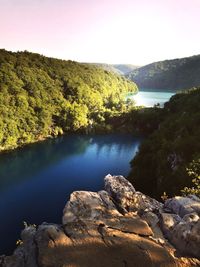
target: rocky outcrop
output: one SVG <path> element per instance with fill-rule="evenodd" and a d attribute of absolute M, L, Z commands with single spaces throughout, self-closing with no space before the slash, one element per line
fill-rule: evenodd
<path fill-rule="evenodd" d="M 8 257 L 4 256 L 0 257 L 0 267 L 65 267 L 69 266 L 86 267 L 94 266 L 97 267 L 114 266 L 118 267 L 135 266 L 199 266 L 200 263 L 198 259 L 199 254 L 199 219 L 196 208 L 192 213 L 186 213 L 182 218 L 177 211 L 183 209 L 173 209 L 172 200 L 168 200 L 164 205 L 153 199 L 139 192 L 135 191 L 134 187 L 122 176 L 115 176 L 107 175 L 105 178 L 105 190 L 98 192 L 89 192 L 81 191 L 73 192 L 63 211 L 62 225 L 50 224 L 44 223 L 36 228 L 33 226 L 26 227 L 21 234 L 22 238 L 22 244 L 18 246 L 13 255 Z M 188 242 L 179 244 L 175 239 L 179 240 L 183 234 Z M 178 257 L 176 252 L 195 257 L 197 258 L 186 258 Z M 176 247 L 172 246 L 165 237 L 167 237 Z M 192 202 L 192 207 L 196 207 L 194 202 Z M 192 235 L 188 235 L 189 231 Z M 184 231 L 188 230 L 187 234 Z"/>
<path fill-rule="evenodd" d="M 145 195 L 140 192 L 136 192 L 132 184 L 126 180 L 123 176 L 115 176 L 107 175 L 104 180 L 105 182 L 105 189 L 109 194 L 112 198 L 119 210 L 120 210 L 124 213 L 130 212 L 131 211 L 135 211 L 141 213 L 149 211 L 153 211 L 158 210 L 162 207 L 162 204 L 155 200 Z"/>
<path fill-rule="evenodd" d="M 181 197 L 179 196 L 166 200 L 164 206 L 164 210 L 165 210 L 171 213 L 177 214 L 181 217 L 185 216 L 183 215 L 194 213 L 194 212 L 200 215 L 200 200 L 198 197 L 191 195 L 187 196 L 189 197 Z"/>
<path fill-rule="evenodd" d="M 200 203 L 200 199 L 195 196 L 189 196 L 187 197 L 175 197 L 170 199 L 165 202 L 163 210 L 164 211 L 161 215 L 161 221 L 162 229 L 164 233 L 169 240 L 177 249 L 182 255 L 194 256 L 195 257 L 200 258 Z M 169 213 L 163 213 L 167 211 Z"/>

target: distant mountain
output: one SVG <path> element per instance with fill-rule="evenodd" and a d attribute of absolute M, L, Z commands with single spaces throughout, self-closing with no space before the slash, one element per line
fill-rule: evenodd
<path fill-rule="evenodd" d="M 128 64 L 115 64 L 113 65 L 112 65 L 115 69 L 119 70 L 121 73 L 125 75 L 134 70 L 138 68 L 139 68 L 139 66 Z"/>
<path fill-rule="evenodd" d="M 91 63 L 91 64 L 96 66 L 101 67 L 105 70 L 109 71 L 122 75 L 126 75 L 130 72 L 138 68 L 139 66 L 128 64 L 114 64 L 98 63 Z"/>
<path fill-rule="evenodd" d="M 200 85 L 200 55 L 184 58 L 171 60 L 167 60 L 153 63 L 136 69 L 125 75 L 130 79 L 137 83 L 140 88 L 151 89 L 151 88 L 156 89 L 163 89 L 174 90 L 185 89 Z"/>
<path fill-rule="evenodd" d="M 112 65 L 111 64 L 101 63 L 88 63 L 90 64 L 97 67 L 100 67 L 105 70 L 111 72 L 122 75 L 123 73 Z"/>

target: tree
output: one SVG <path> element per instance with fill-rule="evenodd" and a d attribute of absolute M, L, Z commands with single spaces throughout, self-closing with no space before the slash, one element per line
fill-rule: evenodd
<path fill-rule="evenodd" d="M 198 196 L 199 198 L 200 196 L 200 156 L 195 160 L 194 160 L 190 163 L 188 169 L 187 167 L 187 172 L 189 176 L 192 180 L 193 186 L 189 188 L 187 187 L 185 187 L 182 191 L 183 194 L 186 195 L 193 194 Z"/>

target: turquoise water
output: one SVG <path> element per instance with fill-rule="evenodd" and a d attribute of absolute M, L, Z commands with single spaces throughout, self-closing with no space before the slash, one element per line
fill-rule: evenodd
<path fill-rule="evenodd" d="M 135 100 L 137 106 L 141 106 L 152 107 L 157 104 L 159 103 L 161 107 L 163 107 L 165 102 L 167 102 L 174 93 L 175 92 L 166 91 L 168 92 L 158 91 L 153 91 L 153 89 L 149 90 L 151 91 L 146 91 L 141 89 L 138 93 L 139 94 L 134 95 L 128 98 Z"/>
<path fill-rule="evenodd" d="M 126 176 L 130 170 L 129 162 L 133 157 L 138 149 L 141 139 L 128 135 L 109 134 L 107 135 L 92 135 L 88 136 L 74 135 L 65 136 L 35 144 L 4 154 L 0 154 L 0 212 L 1 216 L 0 225 L 0 234 L 1 238 L 0 245 L 0 255 L 4 253 L 9 255 L 15 247 L 16 240 L 20 238 L 20 232 L 23 227 L 23 221 L 33 224 L 39 224 L 45 221 L 53 223 L 61 223 L 62 211 L 71 193 L 76 190 L 84 190 L 97 191 L 103 189 L 103 177 L 108 174 L 121 174 Z"/>

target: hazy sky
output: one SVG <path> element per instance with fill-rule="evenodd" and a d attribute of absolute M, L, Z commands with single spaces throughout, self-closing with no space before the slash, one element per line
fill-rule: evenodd
<path fill-rule="evenodd" d="M 189 56 L 196 54 L 200 54 L 200 0 L 0 0 L 0 48 L 15 51 L 20 50 L 27 50 L 40 53 L 49 56 L 85 62 L 128 63 L 142 65 L 160 60 Z"/>

